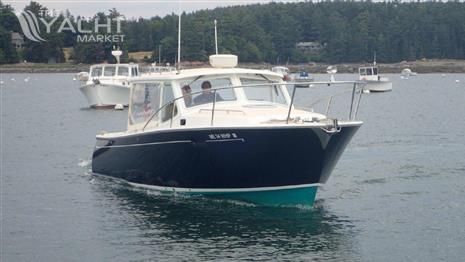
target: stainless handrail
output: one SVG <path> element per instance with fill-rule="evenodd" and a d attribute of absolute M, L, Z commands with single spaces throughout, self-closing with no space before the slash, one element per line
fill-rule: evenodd
<path fill-rule="evenodd" d="M 216 106 L 216 93 L 220 90 L 232 89 L 248 87 L 266 87 L 279 85 L 286 86 L 293 86 L 293 90 L 286 120 L 286 124 L 290 123 L 289 122 L 291 113 L 294 101 L 295 94 L 297 88 L 310 88 L 316 85 L 323 85 L 327 86 L 336 85 L 353 84 L 351 103 L 349 114 L 349 120 L 353 120 L 352 117 L 353 104 L 355 96 L 356 88 L 359 85 L 363 85 L 366 83 L 363 81 L 320 81 L 316 82 L 276 82 L 260 84 L 256 84 L 233 86 L 225 86 L 211 89 L 214 95 L 214 100 L 212 106 L 211 126 L 213 126 L 214 120 L 214 113 Z M 166 103 L 152 114 L 147 120 L 145 124 L 142 129 L 144 131 L 147 126 L 152 120 L 161 110 L 170 105 L 173 104 L 172 112 L 172 116 L 170 120 L 170 127 L 172 127 L 172 122 L 174 117 L 175 103 L 177 100 L 185 98 L 185 96 L 182 96 L 175 98 Z M 200 90 L 189 94 L 189 96 L 199 94 L 205 92 L 204 90 Z M 360 101 L 359 99 L 356 109 L 358 111 Z M 331 96 L 332 97 L 342 94 L 348 91 Z M 357 113 L 356 111 L 353 117 L 356 117 Z M 361 97 L 362 90 L 360 90 L 360 99 Z M 327 110 L 329 112 L 329 104 Z M 312 103 L 313 105 L 317 103 Z"/>

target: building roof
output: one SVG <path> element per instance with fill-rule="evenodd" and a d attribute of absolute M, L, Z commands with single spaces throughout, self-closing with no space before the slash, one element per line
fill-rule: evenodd
<path fill-rule="evenodd" d="M 15 32 L 13 32 L 12 31 L 11 36 L 12 41 L 18 41 L 16 40 L 24 41 L 24 40 L 23 36 L 19 33 Z"/>

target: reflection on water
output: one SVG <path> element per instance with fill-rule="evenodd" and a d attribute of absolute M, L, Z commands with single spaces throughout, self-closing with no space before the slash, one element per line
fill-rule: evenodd
<path fill-rule="evenodd" d="M 98 177 L 93 181 L 96 186 L 95 192 L 113 203 L 111 212 L 120 212 L 125 221 L 121 221 L 123 227 L 136 227 L 139 232 L 137 238 L 146 245 L 155 247 L 147 252 L 160 258 L 176 255 L 172 250 L 182 248 L 182 256 L 194 255 L 206 259 L 211 259 L 219 256 L 230 258 L 251 258 L 267 260 L 271 258 L 287 259 L 298 258 L 318 258 L 322 259 L 335 258 L 342 258 L 348 260 L 355 255 L 349 236 L 353 235 L 351 221 L 337 217 L 326 210 L 324 201 L 319 200 L 313 209 L 279 208 L 248 206 L 244 204 L 194 197 L 167 196 L 154 194 L 150 191 L 141 190 L 110 179 Z"/>

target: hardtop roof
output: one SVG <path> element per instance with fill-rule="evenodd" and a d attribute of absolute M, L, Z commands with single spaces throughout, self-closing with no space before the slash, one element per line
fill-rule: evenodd
<path fill-rule="evenodd" d="M 228 75 L 247 74 L 260 75 L 264 75 L 269 77 L 275 80 L 282 79 L 282 75 L 268 70 L 249 69 L 239 68 L 197 68 L 195 69 L 186 69 L 172 72 L 168 72 L 156 74 L 149 74 L 140 76 L 138 79 L 134 80 L 134 82 L 141 82 L 163 80 L 174 80 L 190 78 L 194 78 L 200 76 Z"/>

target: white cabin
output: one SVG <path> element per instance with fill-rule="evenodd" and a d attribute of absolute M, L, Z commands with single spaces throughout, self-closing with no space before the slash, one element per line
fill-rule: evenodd
<path fill-rule="evenodd" d="M 128 132 L 139 132 L 143 130 L 209 126 L 213 125 L 218 126 L 244 126 L 270 123 L 274 121 L 285 121 L 287 117 L 291 100 L 281 74 L 265 70 L 244 69 L 224 66 L 211 63 L 217 67 L 211 68 L 205 68 L 181 70 L 175 74 L 168 72 L 148 75 L 144 75 L 132 81 L 128 117 Z M 292 115 L 299 114 L 300 118 L 317 119 L 324 119 L 324 115 L 298 110 L 292 110 Z M 206 89 L 207 81 L 211 87 Z"/>
<path fill-rule="evenodd" d="M 367 67 L 360 67 L 359 70 L 359 80 L 362 81 L 377 81 L 379 80 L 378 71 L 378 67 L 374 66 L 371 66 Z"/>
<path fill-rule="evenodd" d="M 140 76 L 139 67 L 137 64 L 130 64 L 100 64 L 92 65 L 90 69 L 88 79 L 86 84 L 93 84 L 97 83 L 108 84 L 114 84 L 129 85 L 129 79 Z"/>

